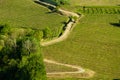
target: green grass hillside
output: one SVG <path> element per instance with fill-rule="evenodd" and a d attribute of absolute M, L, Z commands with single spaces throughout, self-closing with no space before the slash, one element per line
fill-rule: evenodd
<path fill-rule="evenodd" d="M 71 33 L 68 39 L 62 42 L 46 47 L 43 48 L 44 57 L 48 59 L 54 60 L 59 62 L 64 63 L 76 65 L 81 66 L 86 68 L 91 69 L 96 72 L 96 75 L 92 78 L 89 80 L 108 80 L 119 79 L 120 77 L 120 61 L 119 63 L 120 55 L 120 26 L 117 24 L 120 24 L 119 22 L 120 18 L 120 6 L 119 8 L 120 1 L 118 0 L 75 0 L 71 0 L 71 1 L 70 5 L 66 5 L 60 6 L 64 9 L 70 10 L 71 11 L 83 13 L 85 15 L 83 19 L 82 19 Z M 75 78 L 69 79 L 70 78 L 62 79 L 51 78 L 50 80 L 87 80 L 85 79 L 79 79 Z M 85 6 L 85 12 L 81 10 L 80 10 L 82 6 Z"/>
<path fill-rule="evenodd" d="M 75 11 L 76 13 L 76 8 L 80 8 L 80 6 L 110 6 L 108 7 L 112 6 L 116 6 L 120 7 L 120 0 L 70 0 L 70 4 L 68 5 L 63 5 L 62 7 L 63 9 L 67 9 L 71 11 Z"/>
<path fill-rule="evenodd" d="M 63 9 L 67 9 L 69 11 L 77 12 L 81 14 L 83 12 L 84 16 L 78 23 L 65 41 L 49 46 L 43 47 L 42 52 L 44 54 L 44 58 L 51 59 L 49 60 L 54 60 L 57 62 L 68 64 L 81 66 L 81 67 L 90 69 L 96 72 L 95 76 L 89 80 L 107 80 L 120 79 L 120 61 L 119 63 L 120 57 L 120 0 L 70 0 L 70 4 L 59 6 Z M 13 47 L 14 49 L 18 48 L 26 54 L 22 55 L 28 55 L 30 57 L 28 58 L 25 57 L 19 60 L 23 62 L 18 66 L 22 67 L 23 73 L 24 71 L 24 67 L 25 65 L 29 73 L 29 71 L 33 78 L 35 73 L 33 69 L 31 68 L 37 68 L 39 70 L 34 70 L 36 71 L 43 70 L 38 68 L 39 65 L 36 67 L 36 65 L 41 59 L 41 63 L 44 68 L 42 58 L 38 58 L 41 57 L 41 53 L 39 56 L 39 51 L 41 51 L 38 46 L 39 46 L 40 40 L 36 40 L 36 39 L 40 39 L 44 37 L 44 32 L 49 33 L 50 33 L 50 35 L 46 34 L 48 39 L 51 34 L 52 32 L 52 37 L 58 36 L 58 34 L 62 32 L 63 27 L 63 23 L 65 23 L 67 19 L 67 17 L 59 15 L 60 14 L 55 13 L 51 13 L 51 11 L 45 7 L 40 5 L 36 3 L 32 0 L 0 0 L 0 23 L 6 23 L 13 27 L 18 27 L 16 28 L 11 28 L 10 26 L 10 31 L 6 29 L 4 34 L 0 34 L 0 49 L 4 55 L 5 48 L 7 47 L 4 47 L 4 43 L 11 48 L 7 51 L 11 50 L 13 53 L 17 53 L 17 51 L 14 52 Z M 59 72 L 70 71 L 74 71 L 74 69 L 68 68 L 66 67 L 53 64 L 46 63 L 46 68 L 48 72 L 61 71 Z M 11 60 L 7 61 L 9 62 L 4 62 L 6 61 L 6 57 L 2 56 L 1 59 L 5 64 L 10 64 L 13 68 L 14 69 L 15 62 L 14 61 L 12 66 L 12 58 L 10 57 Z M 50 78 L 47 80 L 87 80 L 85 79 L 70 78 L 62 79 Z M 37 54 L 38 55 L 31 55 L 30 56 L 29 54 L 29 49 L 25 46 L 27 46 L 30 44 L 31 50 L 33 54 L 35 50 Z M 14 43 L 17 44 L 21 41 L 23 43 L 19 45 L 16 45 L 17 47 L 14 47 Z M 27 59 L 31 64 L 26 64 L 25 64 L 24 60 L 27 63 Z M 41 76 L 37 75 L 36 75 L 38 80 Z M 45 77 L 45 71 L 41 71 L 39 72 L 43 72 Z M 19 37 L 20 35 L 20 40 L 15 37 Z M 83 10 L 83 6 L 85 6 L 85 10 Z M 11 46 L 7 45 L 9 42 Z M 33 28 L 31 29 L 25 29 L 27 28 Z M 36 59 L 36 62 L 34 62 L 34 59 Z M 24 47 L 26 48 L 22 48 L 21 45 Z M 25 27 L 26 28 L 21 28 L 21 27 Z M 31 35 L 35 37 L 31 37 L 31 36 Z M 17 58 L 13 56 L 15 59 Z M 17 75 L 14 77 L 17 77 L 18 79 Z M 11 76 L 13 76 L 12 73 Z M 38 29 L 40 30 L 35 30 Z M 9 69 L 9 65 L 8 66 Z"/>
<path fill-rule="evenodd" d="M 52 32 L 54 31 L 53 35 L 54 35 L 58 34 L 60 30 L 58 29 L 61 29 L 63 26 L 62 22 L 65 22 L 66 21 L 66 17 L 58 15 L 57 13 L 48 13 L 51 11 L 46 8 L 36 3 L 32 0 L 11 0 L 13 1 L 9 0 L 0 0 L 0 23 L 7 23 L 14 27 L 28 27 L 36 29 L 43 29 L 47 27 L 51 28 Z"/>
<path fill-rule="evenodd" d="M 111 6 L 116 5 L 120 5 L 120 0 L 72 0 L 70 1 L 74 3 L 75 6 L 75 4 L 78 5 L 84 6 L 88 5 L 86 6 L 91 5 L 89 6 L 94 5 L 98 5 L 96 6 L 101 5 L 106 5 Z"/>
<path fill-rule="evenodd" d="M 86 15 L 75 28 L 70 35 L 68 39 L 62 42 L 46 47 L 43 49 L 44 57 L 50 59 L 55 60 L 59 62 L 65 63 L 78 65 L 83 67 L 91 69 L 96 72 L 96 75 L 101 78 L 105 78 L 104 77 L 113 79 L 120 78 L 120 61 L 119 63 L 120 55 L 120 28 L 119 26 L 111 25 L 111 23 L 119 23 L 119 19 L 120 15 L 95 15 L 89 14 L 91 15 Z"/>

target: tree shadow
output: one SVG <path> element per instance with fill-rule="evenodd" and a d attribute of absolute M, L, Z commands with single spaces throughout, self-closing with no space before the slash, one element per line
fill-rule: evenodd
<path fill-rule="evenodd" d="M 43 4 L 38 1 L 33 1 L 36 3 L 44 6 L 51 10 L 54 10 L 54 7 L 45 5 L 46 4 Z"/>
<path fill-rule="evenodd" d="M 51 14 L 55 12 L 50 11 L 48 12 L 45 13 L 47 14 Z"/>
<path fill-rule="evenodd" d="M 1 31 L 4 27 L 3 25 L 0 25 L 0 33 Z"/>
<path fill-rule="evenodd" d="M 120 80 L 120 79 L 112 79 L 115 80 Z"/>
<path fill-rule="evenodd" d="M 46 4 L 43 4 L 38 1 L 34 1 L 34 2 L 43 6 L 44 6 L 50 10 L 51 11 L 45 13 L 48 14 L 55 13 L 56 11 L 54 7 L 45 5 Z M 44 1 L 43 0 L 43 2 L 44 2 Z"/>
<path fill-rule="evenodd" d="M 68 23 L 64 21 L 60 23 L 62 23 L 62 24 L 66 25 Z"/>
<path fill-rule="evenodd" d="M 40 1 L 48 3 L 56 6 L 57 4 L 55 1 L 51 0 L 38 0 Z"/>
<path fill-rule="evenodd" d="M 62 21 L 64 22 L 60 22 L 64 25 L 61 32 L 59 35 L 59 38 L 63 33 L 64 30 L 65 32 L 66 27 L 68 23 L 69 22 Z"/>
<path fill-rule="evenodd" d="M 57 12 L 55 10 L 51 10 L 51 11 L 46 12 L 46 14 L 50 14 L 55 13 Z"/>
<path fill-rule="evenodd" d="M 120 27 L 120 23 L 109 23 L 112 25 L 116 27 Z"/>
<path fill-rule="evenodd" d="M 120 4 L 116 5 L 119 6 L 120 6 Z"/>

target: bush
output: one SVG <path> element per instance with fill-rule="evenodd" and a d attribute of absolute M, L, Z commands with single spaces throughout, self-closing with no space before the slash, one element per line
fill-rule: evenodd
<path fill-rule="evenodd" d="M 52 36 L 52 32 L 50 28 L 48 27 L 46 27 L 43 31 L 43 38 L 47 39 L 45 38 L 51 38 Z"/>
<path fill-rule="evenodd" d="M 29 34 L 29 36 L 27 35 L 28 33 L 27 34 L 23 36 L 15 37 L 15 40 L 11 39 L 11 35 L 8 34 L 8 35 L 7 39 L 1 38 L 0 39 L 0 79 L 3 80 L 46 80 L 46 75 L 42 57 L 40 45 L 39 43 L 40 39 L 39 39 L 41 35 L 40 36 L 38 31 L 38 33 L 34 31 L 36 33 Z M 10 27 L 3 27 L 1 30 L 2 35 L 6 35 L 6 33 L 11 33 L 11 30 L 16 30 Z M 36 37 L 38 36 L 39 38 Z M 14 34 L 13 32 L 12 34 Z M 19 38 L 20 37 L 22 38 Z"/>
<path fill-rule="evenodd" d="M 64 4 L 69 4 L 69 1 L 71 0 L 54 0 L 52 1 L 56 2 L 57 6 L 66 5 Z"/>

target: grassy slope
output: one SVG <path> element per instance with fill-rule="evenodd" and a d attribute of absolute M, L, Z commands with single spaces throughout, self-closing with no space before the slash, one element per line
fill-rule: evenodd
<path fill-rule="evenodd" d="M 119 53 L 120 53 L 119 47 L 120 36 L 119 34 L 120 30 L 118 27 L 114 27 L 110 25 L 109 26 L 109 22 L 114 22 L 118 21 L 118 15 L 106 16 L 107 15 L 103 16 L 98 16 L 100 17 L 93 16 L 89 16 L 85 17 L 82 21 L 82 24 L 80 24 L 76 27 L 72 33 L 71 37 L 69 37 L 68 41 L 65 41 L 56 45 L 47 47 L 48 48 L 44 48 L 43 51 L 45 53 L 45 57 L 54 59 L 60 61 L 60 62 L 76 64 L 88 68 L 95 70 L 97 73 L 105 75 L 116 78 L 117 77 L 119 77 L 120 63 L 118 62 L 120 57 Z M 12 26 L 25 27 L 32 27 L 42 29 L 45 27 L 52 27 L 53 30 L 57 28 L 58 29 L 56 26 L 61 26 L 61 22 L 65 21 L 65 18 L 54 13 L 55 14 L 47 14 L 48 11 L 49 10 L 37 4 L 33 3 L 33 1 L 31 0 L 20 0 L 22 1 L 16 0 L 11 0 L 13 1 L 7 0 L 0 0 L 0 22 L 7 22 L 11 24 Z M 107 5 L 112 3 L 112 5 L 116 5 L 120 2 L 118 0 L 113 2 L 109 1 L 109 3 L 104 3 Z M 76 5 L 78 5 L 80 0 L 76 0 Z M 80 4 L 85 4 L 84 2 L 85 1 L 81 0 L 82 2 Z M 72 79 L 66 79 L 69 80 L 74 80 Z M 94 19 L 96 19 L 95 23 L 94 20 Z M 99 18 L 98 20 L 95 18 Z M 87 6 L 88 5 L 90 4 L 86 4 Z M 74 0 L 70 0 L 73 1 L 75 1 Z M 56 19 L 57 16 L 57 21 Z M 103 19 L 100 18 L 102 17 Z M 107 24 L 106 22 L 107 20 Z M 53 27 L 54 25 L 54 29 Z"/>
<path fill-rule="evenodd" d="M 91 5 L 98 5 L 96 6 L 101 5 L 109 5 L 107 6 L 116 5 L 120 5 L 120 0 L 72 0 L 70 1 L 77 5 L 82 5 L 83 6 L 88 5 L 86 6 Z"/>
<path fill-rule="evenodd" d="M 89 68 L 97 72 L 97 75 L 93 78 L 89 80 L 112 80 L 118 78 L 120 78 L 120 66 L 120 62 L 118 62 L 120 57 L 119 52 L 120 54 L 120 49 L 119 51 L 120 45 L 119 47 L 120 41 L 120 31 L 119 27 L 115 27 L 109 24 L 109 23 L 113 22 L 117 23 L 120 16 L 118 15 L 101 15 L 101 17 L 98 13 L 99 16 L 93 16 L 89 15 L 82 19 L 82 24 L 80 24 L 75 28 L 71 34 L 71 35 L 67 40 L 69 41 L 65 41 L 49 47 L 43 49 L 44 54 L 45 52 L 45 57 L 52 59 L 54 59 L 64 63 L 75 64 L 88 68 Z M 75 13 L 77 9 L 78 11 L 78 7 L 74 7 L 79 5 L 82 6 L 114 6 L 119 5 L 120 1 L 120 0 L 79 0 L 71 0 L 71 3 L 75 3 L 74 4 L 62 6 L 62 8 L 65 8 L 71 11 L 75 11 Z M 48 80 L 87 80 L 85 79 L 78 79 L 74 78 L 70 79 L 66 78 L 67 79 L 57 79 L 52 78 Z"/>
<path fill-rule="evenodd" d="M 72 32 L 67 40 L 60 43 L 54 44 L 56 45 L 49 46 L 43 49 L 44 57 L 46 57 L 49 59 L 53 59 L 64 63 L 80 65 L 80 66 L 94 70 L 97 74 L 98 75 L 102 76 L 100 77 L 102 78 L 106 76 L 110 78 L 120 78 L 120 61 L 119 63 L 120 55 L 120 27 L 118 27 L 110 25 L 111 22 L 115 23 L 118 22 L 120 16 L 118 15 L 87 15 L 82 19 L 80 24 L 78 24 Z"/>
<path fill-rule="evenodd" d="M 66 5 L 62 6 L 62 8 L 67 9 L 71 11 L 75 11 L 76 13 L 76 7 L 80 8 L 78 7 L 81 6 L 120 6 L 120 0 L 70 0 L 70 5 Z M 74 4 L 73 5 L 73 3 L 74 3 Z"/>
<path fill-rule="evenodd" d="M 11 0 L 13 1 L 9 0 L 0 0 L 0 22 L 3 23 L 7 23 L 11 25 L 11 26 L 18 27 L 30 27 L 34 28 L 43 29 L 46 27 L 48 27 L 52 28 L 52 30 L 57 32 L 62 26 L 63 28 L 62 23 L 62 22 L 66 21 L 66 17 L 61 16 L 56 13 L 47 13 L 50 12 L 48 9 L 40 5 L 35 3 L 31 0 Z"/>

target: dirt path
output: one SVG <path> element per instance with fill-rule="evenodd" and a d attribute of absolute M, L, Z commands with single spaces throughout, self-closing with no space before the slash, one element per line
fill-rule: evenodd
<path fill-rule="evenodd" d="M 54 64 L 64 66 L 76 69 L 80 72 L 82 72 L 80 73 L 84 72 L 86 71 L 82 68 L 78 66 L 72 65 L 61 63 L 54 61 L 46 59 L 44 59 L 45 62 Z"/>
<path fill-rule="evenodd" d="M 81 17 L 79 15 L 73 12 L 67 11 L 68 10 L 58 9 L 59 12 L 63 15 L 70 16 L 74 16 L 78 18 Z"/>
<path fill-rule="evenodd" d="M 66 28 L 64 32 L 60 37 L 53 39 L 49 41 L 44 41 L 46 42 L 43 41 L 42 40 L 40 44 L 43 46 L 46 46 L 54 44 L 62 41 L 66 39 L 70 33 L 72 28 L 74 27 L 81 17 L 83 17 L 83 15 L 79 16 L 79 15 L 73 12 L 68 11 L 60 9 L 58 9 L 59 13 L 63 15 L 67 16 L 71 17 L 69 16 L 73 16 L 77 17 L 76 21 L 74 22 L 75 21 L 70 21 L 66 26 Z M 40 1 L 36 1 L 45 6 L 52 6 L 50 7 L 55 8 L 57 7 L 53 5 L 45 2 Z"/>
<path fill-rule="evenodd" d="M 49 41 L 42 42 L 40 43 L 42 46 L 46 46 L 54 44 L 62 41 L 66 39 L 69 35 L 72 30 L 76 25 L 79 20 L 84 16 L 82 14 L 81 17 L 77 19 L 76 23 L 72 22 L 69 22 L 66 26 L 66 28 L 62 35 L 60 37 L 53 39 Z"/>
<path fill-rule="evenodd" d="M 79 15 L 73 12 L 72 12 L 65 10 L 59 8 L 58 11 L 60 14 L 67 16 L 74 16 L 79 17 Z M 39 0 L 35 0 L 35 2 L 40 4 L 44 6 L 49 8 L 50 9 L 48 6 L 49 6 L 54 9 L 58 8 L 57 7 L 51 4 L 44 2 L 43 2 Z"/>
<path fill-rule="evenodd" d="M 66 64 L 57 62 L 52 60 L 44 59 L 44 63 L 45 62 L 49 63 L 63 66 L 73 68 L 78 70 L 74 72 L 55 72 L 47 73 L 47 77 L 57 77 L 62 78 L 67 77 L 71 78 L 69 77 L 84 78 L 89 78 L 94 76 L 95 72 L 91 70 L 87 69 L 83 69 L 82 67 L 74 65 Z M 73 28 L 75 27 L 78 22 L 83 16 L 84 15 L 79 16 L 79 15 L 73 12 L 67 11 L 62 9 L 58 9 L 59 13 L 63 15 L 67 16 L 71 17 L 69 16 L 74 16 L 78 18 L 74 21 L 70 21 L 66 26 L 66 28 L 63 34 L 59 37 L 55 39 L 48 41 L 43 42 L 39 43 L 43 46 L 46 46 L 54 44 L 62 41 L 66 39 L 70 33 Z M 47 7 L 49 6 L 53 8 L 56 8 L 56 6 L 52 5 L 51 4 L 40 1 L 36 1 L 38 2 L 44 6 L 48 6 Z"/>
<path fill-rule="evenodd" d="M 72 30 L 76 25 L 78 22 L 83 16 L 82 14 L 81 17 L 77 19 L 75 23 L 73 22 L 69 22 L 66 26 L 66 28 L 62 35 L 60 37 L 53 39 L 49 41 L 41 42 L 40 44 L 43 46 L 53 45 L 54 44 L 62 41 L 66 39 L 69 35 Z"/>
<path fill-rule="evenodd" d="M 68 36 L 72 27 L 74 24 L 73 22 L 69 22 L 67 25 L 66 29 L 63 34 L 59 37 L 55 39 L 49 41 L 43 42 L 41 42 L 42 47 L 43 46 L 46 46 L 54 44 L 62 41 L 66 39 Z"/>
<path fill-rule="evenodd" d="M 58 65 L 72 68 L 77 69 L 77 71 L 72 72 L 68 71 L 70 72 L 55 72 L 47 73 L 47 76 L 50 77 L 59 77 L 60 78 L 67 77 L 71 78 L 70 77 L 85 78 L 88 78 L 93 77 L 94 73 L 95 75 L 94 71 L 86 69 L 83 69 L 83 68 L 79 66 L 66 64 L 57 62 L 52 60 L 44 59 L 44 63 L 45 62 Z"/>

